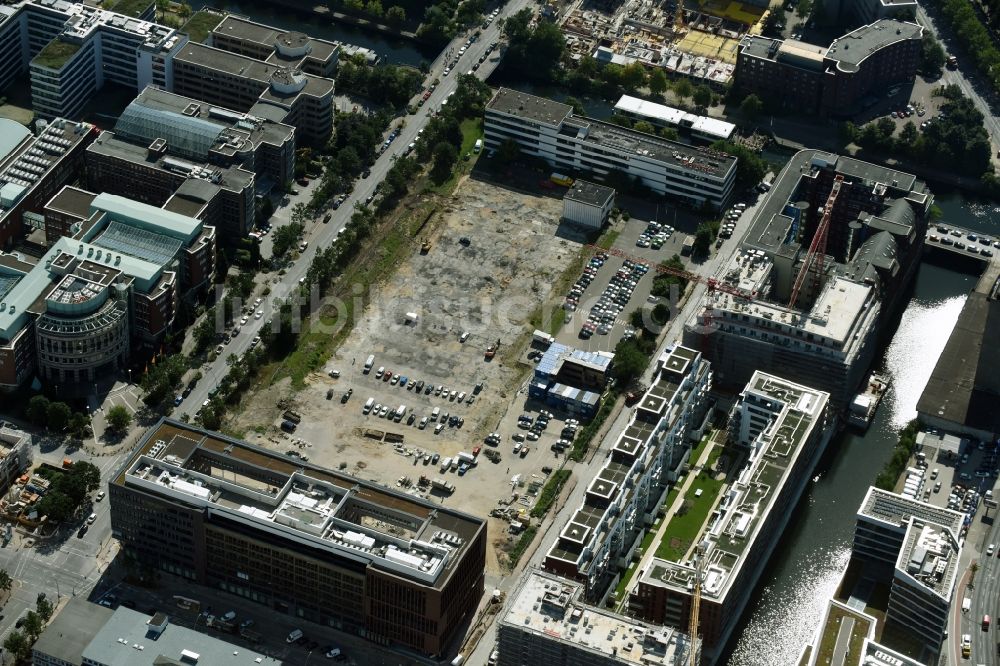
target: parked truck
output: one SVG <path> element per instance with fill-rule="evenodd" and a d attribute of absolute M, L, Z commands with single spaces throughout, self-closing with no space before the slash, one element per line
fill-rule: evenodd
<path fill-rule="evenodd" d="M 476 457 L 472 454 L 468 452 L 462 451 L 457 454 L 458 460 L 461 462 L 467 463 L 470 466 L 474 466 L 476 463 Z"/>
<path fill-rule="evenodd" d="M 440 478 L 434 478 L 431 482 L 432 487 L 439 490 L 449 493 L 453 493 L 455 489 L 455 485 Z"/>
<path fill-rule="evenodd" d="M 568 176 L 561 174 L 557 172 L 553 172 L 550 177 L 550 181 L 555 184 L 560 186 L 569 187 L 573 185 L 574 180 Z"/>
<path fill-rule="evenodd" d="M 541 330 L 536 329 L 533 333 L 533 341 L 540 344 L 545 345 L 551 345 L 554 341 L 554 337 L 551 335 Z"/>
<path fill-rule="evenodd" d="M 366 360 L 364 367 L 364 374 L 369 374 L 372 370 L 375 359 L 375 355 L 369 355 Z"/>
<path fill-rule="evenodd" d="M 682 246 L 681 254 L 685 256 L 689 256 L 692 254 L 694 246 L 694 236 L 688 235 L 684 240 Z"/>

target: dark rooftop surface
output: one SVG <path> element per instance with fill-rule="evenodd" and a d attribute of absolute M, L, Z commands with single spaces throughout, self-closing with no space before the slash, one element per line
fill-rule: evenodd
<path fill-rule="evenodd" d="M 917 411 L 922 414 L 994 433 L 1000 432 L 1000 375 L 1000 345 L 996 344 L 1000 336 L 1000 302 L 974 291 L 969 295 L 953 331 L 918 402 Z"/>
<path fill-rule="evenodd" d="M 841 70 L 850 71 L 858 67 L 861 62 L 877 51 L 898 42 L 912 39 L 917 40 L 922 38 L 923 28 L 917 24 L 891 19 L 883 19 L 859 28 L 833 41 L 827 52 L 827 57 L 839 62 Z"/>
<path fill-rule="evenodd" d="M 85 219 L 90 216 L 90 207 L 91 203 L 97 195 L 82 189 L 71 186 L 66 186 L 48 201 L 45 207 L 70 214 Z"/>
<path fill-rule="evenodd" d="M 572 113 L 572 106 L 556 101 L 506 88 L 500 88 L 489 103 L 487 109 L 528 119 L 552 126 L 557 125 Z"/>
<path fill-rule="evenodd" d="M 614 188 L 609 187 L 582 180 L 578 178 L 564 196 L 567 199 L 594 206 L 603 206 L 609 198 L 613 198 L 615 194 Z"/>

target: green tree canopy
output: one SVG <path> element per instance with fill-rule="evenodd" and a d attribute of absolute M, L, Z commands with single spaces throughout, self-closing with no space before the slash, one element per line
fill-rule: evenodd
<path fill-rule="evenodd" d="M 47 416 L 47 428 L 55 432 L 62 432 L 66 429 L 72 413 L 68 405 L 63 402 L 51 402 L 46 412 Z"/>
<path fill-rule="evenodd" d="M 121 405 L 116 405 L 108 410 L 107 417 L 108 428 L 117 433 L 125 433 L 132 420 L 132 416 L 128 409 Z"/>
<path fill-rule="evenodd" d="M 662 69 L 656 68 L 648 75 L 648 86 L 650 90 L 654 95 L 661 96 L 668 89 L 668 81 L 665 74 Z"/>
<path fill-rule="evenodd" d="M 48 417 L 49 399 L 43 395 L 35 395 L 30 398 L 26 411 L 27 418 L 36 425 L 45 425 Z"/>
<path fill-rule="evenodd" d="M 697 106 L 704 108 L 710 106 L 712 99 L 712 90 L 702 83 L 694 88 L 692 95 L 692 99 Z"/>
<path fill-rule="evenodd" d="M 763 103 L 757 95 L 753 94 L 748 94 L 743 100 L 740 105 L 740 111 L 746 116 L 751 119 L 755 118 L 763 111 Z"/>
<path fill-rule="evenodd" d="M 436 144 L 433 150 L 433 162 L 431 170 L 431 178 L 438 183 L 443 182 L 449 178 L 458 156 L 457 150 L 453 144 L 443 141 Z"/>

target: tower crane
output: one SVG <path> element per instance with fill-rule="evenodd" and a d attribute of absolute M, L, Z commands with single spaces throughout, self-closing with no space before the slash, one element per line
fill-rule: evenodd
<path fill-rule="evenodd" d="M 838 174 L 835 178 L 833 186 L 824 206 L 822 218 L 814 234 L 802 266 L 793 284 L 789 307 L 794 308 L 800 291 L 814 261 L 816 262 L 816 269 L 817 281 L 822 278 L 823 273 L 828 233 L 834 205 L 837 199 L 845 176 Z"/>
<path fill-rule="evenodd" d="M 693 587 L 688 631 L 690 648 L 689 653 L 689 666 L 698 666 L 700 662 L 699 650 L 697 648 L 697 641 L 699 622 L 701 595 L 702 563 L 702 551 L 701 544 L 696 546 L 694 555 L 695 563 L 695 577 Z"/>

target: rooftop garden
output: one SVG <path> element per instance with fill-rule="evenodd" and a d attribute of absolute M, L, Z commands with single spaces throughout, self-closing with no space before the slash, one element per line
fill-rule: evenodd
<path fill-rule="evenodd" d="M 188 35 L 191 41 L 197 43 L 203 43 L 207 38 L 212 30 L 214 30 L 222 20 L 223 16 L 217 13 L 203 10 L 195 12 L 181 28 L 180 30 Z"/>
<path fill-rule="evenodd" d="M 852 618 L 854 622 L 848 643 L 845 664 L 855 664 L 860 662 L 864 641 L 867 636 L 871 621 L 862 616 L 838 606 L 831 606 L 826 624 L 819 642 L 817 663 L 824 664 L 832 663 L 836 642 L 845 618 Z"/>
<path fill-rule="evenodd" d="M 154 0 L 119 0 L 112 4 L 110 10 L 124 15 L 137 18 L 142 16 L 154 3 Z"/>
<path fill-rule="evenodd" d="M 64 41 L 56 37 L 46 45 L 37 55 L 32 62 L 32 64 L 59 70 L 72 57 L 81 49 L 82 45 Z"/>
<path fill-rule="evenodd" d="M 704 525 L 725 481 L 716 479 L 703 471 L 694 479 L 685 496 L 683 504 L 675 514 L 665 529 L 661 540 L 657 547 L 656 557 L 675 562 L 680 561 L 688 551 Z"/>

